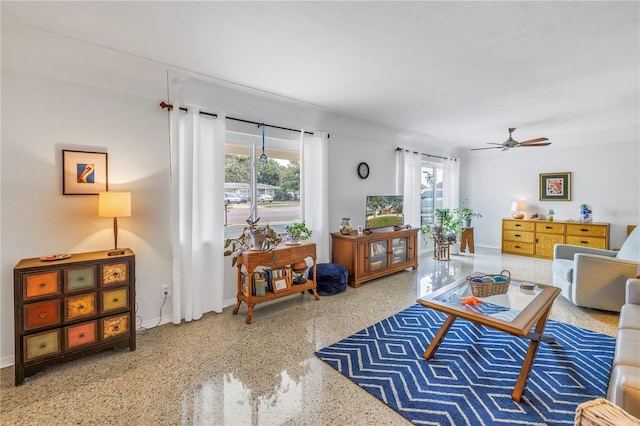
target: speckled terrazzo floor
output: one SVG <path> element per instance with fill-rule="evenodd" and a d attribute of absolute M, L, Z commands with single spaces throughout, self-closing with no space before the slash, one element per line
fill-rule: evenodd
<path fill-rule="evenodd" d="M 20 387 L 14 387 L 13 366 L 0 371 L 0 423 L 4 425 L 192 425 L 334 425 L 409 424 L 405 419 L 316 358 L 314 352 L 397 312 L 413 304 L 419 296 L 476 271 L 496 272 L 507 268 L 515 278 L 542 283 L 551 283 L 551 261 L 499 254 L 497 250 L 477 248 L 476 253 L 453 256 L 451 262 L 435 261 L 428 254 L 421 257 L 418 270 L 402 272 L 364 284 L 358 289 L 350 288 L 344 293 L 315 301 L 310 294 L 297 295 L 255 307 L 252 325 L 245 325 L 246 305 L 242 306 L 238 315 L 231 315 L 232 307 L 225 308 L 223 314 L 207 314 L 201 320 L 181 325 L 163 325 L 138 336 L 137 351 L 110 351 L 51 368 L 29 379 Z M 618 318 L 615 314 L 577 308 L 560 296 L 555 303 L 550 318 L 614 336 Z"/>

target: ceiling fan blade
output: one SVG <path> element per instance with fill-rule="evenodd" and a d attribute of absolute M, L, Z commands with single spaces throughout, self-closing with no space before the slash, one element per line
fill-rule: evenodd
<path fill-rule="evenodd" d="M 488 144 L 501 146 L 504 144 L 500 143 L 486 143 Z"/>
<path fill-rule="evenodd" d="M 533 147 L 546 146 L 551 144 L 551 142 L 547 142 L 543 143 L 537 143 L 531 144 L 521 145 L 519 146 L 526 147 Z"/>
<path fill-rule="evenodd" d="M 529 144 L 548 140 L 548 138 L 542 137 L 540 138 L 539 138 L 523 141 L 519 143 L 522 145 L 527 145 Z"/>
<path fill-rule="evenodd" d="M 503 147 L 501 146 L 496 146 L 494 147 L 477 148 L 470 149 L 470 151 L 480 150 L 493 149 L 500 149 Z"/>

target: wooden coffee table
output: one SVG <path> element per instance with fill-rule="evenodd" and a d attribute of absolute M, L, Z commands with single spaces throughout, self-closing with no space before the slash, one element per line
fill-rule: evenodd
<path fill-rule="evenodd" d="M 420 305 L 448 314 L 448 316 L 423 355 L 426 360 L 431 359 L 457 318 L 462 318 L 472 322 L 480 324 L 517 336 L 529 339 L 530 343 L 512 394 L 512 400 L 520 402 L 537 352 L 540 341 L 555 342 L 552 338 L 542 335 L 554 300 L 560 293 L 560 288 L 537 284 L 533 290 L 525 290 L 520 288 L 521 282 L 513 279 L 506 294 L 490 296 L 485 298 L 478 298 L 486 303 L 477 306 L 461 304 L 460 298 L 473 295 L 465 279 L 463 278 L 443 288 L 417 300 Z M 530 331 L 535 323 L 535 331 Z M 471 275 L 483 275 L 480 273 L 475 273 Z"/>

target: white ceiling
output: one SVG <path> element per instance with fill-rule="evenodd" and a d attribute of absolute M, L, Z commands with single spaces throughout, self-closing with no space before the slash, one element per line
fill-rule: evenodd
<path fill-rule="evenodd" d="M 351 117 L 426 136 L 455 147 L 482 147 L 487 142 L 502 142 L 508 138 L 507 127 L 518 127 L 513 137 L 518 140 L 547 136 L 555 147 L 639 141 L 640 91 L 640 4 L 634 1 L 464 2 L 17 2 L 2 1 L 2 20 L 53 32 L 203 75 L 299 100 Z"/>

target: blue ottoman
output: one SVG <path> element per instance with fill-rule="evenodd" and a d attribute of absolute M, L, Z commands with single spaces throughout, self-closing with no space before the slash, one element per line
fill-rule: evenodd
<path fill-rule="evenodd" d="M 321 263 L 316 265 L 317 273 L 316 286 L 317 293 L 322 296 L 327 296 L 337 294 L 346 291 L 348 282 L 348 272 L 347 268 L 339 264 L 331 263 Z M 309 271 L 309 279 L 314 280 L 312 267 Z"/>

